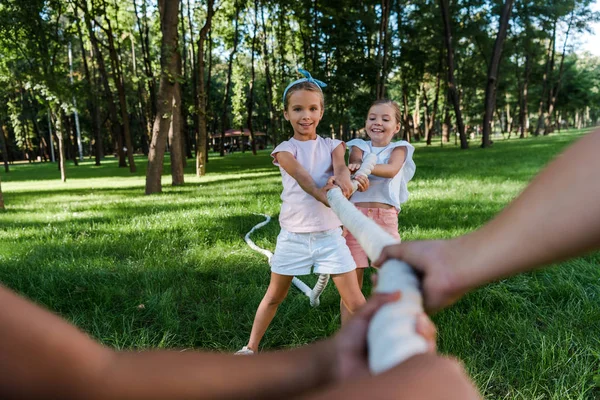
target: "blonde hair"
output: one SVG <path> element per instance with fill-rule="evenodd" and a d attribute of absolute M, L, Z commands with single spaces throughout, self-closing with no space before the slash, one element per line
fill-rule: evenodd
<path fill-rule="evenodd" d="M 401 111 L 399 105 L 394 101 L 390 99 L 379 99 L 375 101 L 374 101 L 369 108 L 369 110 L 373 107 L 377 105 L 387 105 L 391 107 L 394 111 L 394 116 L 396 120 L 396 123 L 401 123 L 402 119 Z"/>
<path fill-rule="evenodd" d="M 320 104 L 322 109 L 324 109 L 324 98 L 323 93 L 320 87 L 314 83 L 305 81 L 296 84 L 290 87 L 287 92 L 284 99 L 284 110 L 287 111 L 289 103 L 289 99 L 293 93 L 299 91 L 304 90 L 318 93 L 320 97 Z"/>

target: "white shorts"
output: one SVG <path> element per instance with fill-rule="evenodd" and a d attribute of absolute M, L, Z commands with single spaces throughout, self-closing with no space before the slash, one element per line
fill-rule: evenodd
<path fill-rule="evenodd" d="M 356 265 L 343 237 L 341 228 L 336 228 L 326 231 L 310 233 L 298 233 L 290 232 L 282 228 L 277 238 L 276 248 L 271 261 L 271 271 L 277 274 L 291 276 L 306 275 L 311 273 L 311 269 L 314 265 L 313 273 L 324 274 L 340 274 L 355 270 Z"/>

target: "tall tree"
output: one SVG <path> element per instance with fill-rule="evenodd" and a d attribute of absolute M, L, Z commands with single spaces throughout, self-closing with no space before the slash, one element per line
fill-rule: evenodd
<path fill-rule="evenodd" d="M 4 126 L 0 120 L 0 146 L 1 146 L 0 150 L 2 151 L 4 167 L 6 173 L 9 173 L 8 152 L 6 142 L 5 130 L 6 130 Z"/>
<path fill-rule="evenodd" d="M 106 98 L 106 105 L 108 109 L 114 150 L 118 157 L 119 163 L 119 167 L 126 167 L 127 165 L 123 148 L 123 139 L 122 130 L 118 115 L 117 109 L 112 90 L 110 87 L 108 74 L 103 54 L 100 49 L 100 45 L 93 24 L 94 19 L 91 11 L 88 6 L 87 1 L 81 1 L 79 5 L 83 12 L 85 22 L 95 58 Z"/>
<path fill-rule="evenodd" d="M 386 78 L 388 74 L 389 43 L 389 22 L 391 10 L 391 0 L 381 0 L 381 20 L 379 34 L 379 42 L 377 50 L 378 51 L 377 60 L 378 64 L 376 80 L 376 98 L 381 100 L 385 95 Z"/>
<path fill-rule="evenodd" d="M 441 8 L 445 35 L 445 41 L 447 52 L 448 87 L 449 95 L 454 107 L 458 132 L 460 137 L 461 149 L 467 149 L 468 145 L 463 122 L 459 96 L 454 79 L 454 54 L 452 44 L 452 38 L 448 0 L 439 0 Z"/>
<path fill-rule="evenodd" d="M 205 60 L 204 56 L 205 52 L 204 46 L 208 34 L 211 29 L 212 20 L 214 13 L 213 4 L 214 6 L 214 0 L 207 0 L 207 8 L 206 21 L 200 31 L 198 42 L 197 63 L 196 63 L 198 72 L 196 78 L 198 87 L 197 90 L 198 109 L 196 110 L 196 114 L 198 129 L 196 139 L 196 173 L 198 177 L 205 175 L 206 168 L 207 148 L 207 142 L 208 138 L 207 129 L 207 111 L 208 89 L 206 89 L 204 72 L 205 68 Z M 209 74 L 209 83 L 210 81 L 210 72 Z"/>
<path fill-rule="evenodd" d="M 491 60 L 489 64 L 485 101 L 485 109 L 483 123 L 482 143 L 481 147 L 486 148 L 491 146 L 490 134 L 491 122 L 493 116 L 493 112 L 495 108 L 496 90 L 498 75 L 498 70 L 500 63 L 500 59 L 502 52 L 502 47 L 506 36 L 513 4 L 513 0 L 506 0 L 501 13 L 498 32 L 494 46 Z"/>
<path fill-rule="evenodd" d="M 182 88 L 179 81 L 181 76 L 181 58 L 178 47 L 172 56 L 175 60 L 176 64 L 176 75 L 172 77 L 174 80 L 174 86 L 172 102 L 172 107 L 171 124 L 169 130 L 169 135 L 171 164 L 172 186 L 184 185 L 184 175 L 183 170 L 185 155 L 184 157 L 182 130 L 183 125 L 182 120 Z"/>
<path fill-rule="evenodd" d="M 105 32 L 108 39 L 108 46 L 112 69 L 112 74 L 113 82 L 117 90 L 121 113 L 121 120 L 126 149 L 128 150 L 126 154 L 129 162 L 130 173 L 136 172 L 136 167 L 133 155 L 134 150 L 131 135 L 130 124 L 125 89 L 125 83 L 121 63 L 119 59 L 118 50 L 114 40 L 114 34 L 111 21 L 107 14 L 106 0 L 102 0 L 103 10 L 106 21 L 106 28 L 99 25 Z"/>
<path fill-rule="evenodd" d="M 95 165 L 101 165 L 101 159 L 103 154 L 101 128 L 100 117 L 95 93 L 93 81 L 91 77 L 84 46 L 84 39 L 79 21 L 75 22 L 80 39 L 81 51 L 87 90 L 87 103 L 92 119 L 92 133 L 95 140 Z"/>
<path fill-rule="evenodd" d="M 249 131 L 252 151 L 255 156 L 256 154 L 256 144 L 253 127 L 253 120 L 254 93 L 255 71 L 255 49 L 258 27 L 257 15 L 258 13 L 258 0 L 254 0 L 254 27 L 252 36 L 251 55 L 251 78 L 249 82 L 249 87 L 247 105 L 247 124 Z M 243 134 L 242 136 L 242 149 L 244 149 L 245 143 L 243 143 Z"/>
<path fill-rule="evenodd" d="M 225 153 L 225 131 L 227 127 L 228 116 L 228 107 L 232 81 L 232 76 L 233 62 L 238 48 L 239 38 L 239 16 L 241 9 L 241 1 L 235 0 L 234 11 L 233 17 L 234 21 L 233 46 L 228 61 L 228 66 L 225 87 L 225 94 L 223 97 L 222 107 L 221 124 L 220 156 L 223 157 Z"/>
<path fill-rule="evenodd" d="M 157 114 L 154 121 L 152 139 L 149 151 L 145 194 L 162 193 L 161 177 L 167 138 L 171 123 L 173 111 L 172 107 L 175 87 L 175 77 L 177 77 L 178 22 L 179 10 L 179 1 L 159 0 L 160 25 L 162 34 L 161 45 L 161 69 L 160 82 L 157 100 Z"/>
<path fill-rule="evenodd" d="M 0 182 L 0 209 L 4 210 L 5 209 L 4 198 L 3 200 L 3 195 L 1 187 L 1 179 Z"/>

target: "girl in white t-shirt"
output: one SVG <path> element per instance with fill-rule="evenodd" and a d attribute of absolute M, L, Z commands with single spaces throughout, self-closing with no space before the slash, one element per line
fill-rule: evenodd
<path fill-rule="evenodd" d="M 414 176 L 415 166 L 412 156 L 415 148 L 406 141 L 392 142 L 392 138 L 400 131 L 401 115 L 398 104 L 388 99 L 382 99 L 374 102 L 369 110 L 365 127 L 366 132 L 371 140 L 354 139 L 347 143 L 350 152 L 348 169 L 352 172 L 357 171 L 367 153 L 375 153 L 377 157 L 377 164 L 370 173 L 368 190 L 355 193 L 350 200 L 357 208 L 400 241 L 398 230 L 398 214 L 400 210 L 400 205 L 408 199 L 407 183 Z M 346 232 L 346 241 L 357 267 L 356 271 L 357 281 L 362 289 L 364 270 L 370 266 L 367 255 L 351 233 Z M 341 302 L 341 313 L 343 322 L 349 315 L 347 308 Z"/>
<path fill-rule="evenodd" d="M 277 146 L 271 154 L 282 175 L 283 190 L 281 195 L 282 203 L 279 219 L 281 230 L 271 262 L 271 280 L 266 293 L 257 309 L 249 341 L 237 354 L 251 354 L 255 353 L 264 334 L 275 314 L 279 305 L 287 295 L 293 276 L 312 273 L 330 274 L 340 294 L 342 302 L 348 312 L 352 313 L 365 303 L 365 299 L 359 287 L 355 272 L 355 264 L 342 235 L 341 222 L 328 206 L 326 192 L 336 184 L 348 198 L 352 192 L 350 174 L 344 159 L 346 148 L 343 141 L 317 136 L 316 129 L 324 113 L 324 101 L 321 87 L 326 86 L 323 82 L 313 79 L 307 71 L 299 70 L 306 77 L 291 83 L 284 92 L 284 117 L 292 126 L 294 133 L 293 137 Z M 359 190 L 365 190 L 369 182 L 363 177 L 359 182 Z"/>

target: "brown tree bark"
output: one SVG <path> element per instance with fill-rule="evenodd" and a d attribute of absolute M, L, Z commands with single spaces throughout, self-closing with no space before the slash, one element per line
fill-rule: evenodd
<path fill-rule="evenodd" d="M 159 0 L 158 4 L 159 8 L 162 35 L 161 46 L 161 69 L 160 84 L 157 99 L 157 112 L 154 122 L 152 139 L 149 151 L 145 193 L 150 194 L 162 192 L 161 178 L 167 137 L 173 112 L 172 105 L 176 81 L 172 78 L 177 76 L 177 62 L 179 1 Z"/>
<path fill-rule="evenodd" d="M 221 127 L 220 157 L 224 157 L 225 132 L 227 125 L 227 112 L 231 88 L 231 80 L 233 61 L 236 53 L 239 40 L 239 16 L 241 5 L 240 3 L 236 1 L 234 14 L 234 23 L 235 27 L 234 29 L 233 48 L 228 61 L 228 70 L 226 78 L 225 93 L 222 104 Z"/>
<path fill-rule="evenodd" d="M 61 114 L 62 110 L 60 108 L 56 111 L 53 110 L 52 114 L 54 119 L 55 133 L 58 142 L 59 164 L 59 168 L 61 175 L 61 181 L 66 183 L 66 178 L 65 163 L 66 159 L 64 141 L 64 130 L 62 124 L 61 118 Z"/>
<path fill-rule="evenodd" d="M 438 66 L 438 71 L 436 79 L 436 89 L 434 102 L 432 111 L 430 115 L 429 121 L 426 121 L 426 124 L 428 124 L 428 130 L 427 145 L 431 145 L 432 137 L 435 132 L 435 121 L 438 109 L 441 77 L 443 64 L 443 51 L 440 49 L 439 61 Z"/>
<path fill-rule="evenodd" d="M 113 94 L 109 84 L 108 75 L 103 55 L 100 50 L 98 41 L 92 25 L 92 19 L 86 1 L 79 2 L 80 7 L 84 13 L 84 18 L 97 64 L 106 97 L 106 104 L 108 109 L 111 129 L 115 149 L 114 150 L 118 157 L 119 161 L 119 167 L 126 167 L 127 165 L 123 148 L 121 128 Z"/>
<path fill-rule="evenodd" d="M 214 14 L 214 0 L 207 0 L 207 15 L 205 23 L 200 32 L 200 36 L 198 40 L 197 67 L 197 82 L 198 86 L 197 91 L 197 99 L 198 107 L 196 113 L 198 130 L 196 138 L 196 175 L 199 177 L 204 176 L 206 171 L 207 145 L 207 140 L 208 136 L 207 131 L 207 89 L 205 89 L 205 80 L 204 73 L 205 69 L 204 48 L 204 44 L 207 38 L 208 33 L 211 28 L 212 18 Z"/>
<path fill-rule="evenodd" d="M 139 17 L 136 0 L 133 0 L 135 14 L 137 23 L 141 38 L 141 45 L 144 70 L 148 80 L 148 88 L 150 95 L 150 108 L 151 112 L 150 116 L 150 120 L 154 121 L 156 114 L 156 80 L 153 73 L 152 68 L 149 50 L 150 46 L 149 33 L 149 28 L 146 15 L 147 9 L 146 0 L 143 0 L 141 10 L 142 18 Z"/>
<path fill-rule="evenodd" d="M 179 104 L 181 127 L 181 134 L 182 168 L 187 167 L 187 158 L 192 158 L 191 149 L 191 142 L 189 133 L 188 118 L 188 111 L 186 105 L 185 94 L 187 91 L 188 80 L 187 65 L 187 51 L 185 21 L 185 17 L 183 12 L 184 6 L 183 0 L 181 0 L 180 9 L 181 42 L 180 62 L 182 67 L 180 69 L 181 78 L 179 83 L 180 89 L 179 88 L 180 98 Z"/>
<path fill-rule="evenodd" d="M 528 86 L 531 69 L 531 57 L 528 52 L 526 56 L 525 67 L 525 75 L 522 87 L 520 99 L 519 121 L 519 125 L 520 133 L 519 138 L 524 138 L 528 136 L 529 125 L 528 112 Z"/>
<path fill-rule="evenodd" d="M 403 86 L 402 92 L 403 98 L 403 123 L 404 127 L 403 136 L 403 140 L 410 142 L 412 141 L 414 134 L 414 122 L 408 106 L 408 98 L 407 87 Z"/>
<path fill-rule="evenodd" d="M 483 123 L 482 142 L 481 147 L 484 148 L 490 147 L 492 143 L 490 138 L 491 134 L 490 130 L 490 126 L 495 106 L 496 96 L 496 88 L 497 78 L 503 44 L 506 37 L 513 3 L 514 0 L 506 0 L 502 10 L 500 18 L 499 29 L 494 46 L 491 60 L 489 65 L 486 90 L 485 103 L 485 109 Z"/>
<path fill-rule="evenodd" d="M 4 125 L 0 124 L 0 142 L 3 158 L 4 168 L 6 173 L 10 173 L 9 172 L 8 151 L 6 142 L 7 140 L 5 134 L 6 129 Z"/>
<path fill-rule="evenodd" d="M 187 6 L 188 26 L 190 37 L 191 61 L 191 80 L 194 103 L 194 111 L 192 112 L 193 126 L 193 137 L 196 142 L 196 152 L 198 147 L 199 127 L 199 123 L 198 112 L 199 108 L 198 85 L 197 81 L 198 71 L 198 65 L 196 57 L 196 54 L 194 34 L 192 22 L 192 17 L 190 0 L 187 0 Z M 191 152 L 191 145 L 190 150 Z"/>
<path fill-rule="evenodd" d="M 376 98 L 380 99 L 385 97 L 385 87 L 387 74 L 389 35 L 389 20 L 391 9 L 391 0 L 381 0 L 381 10 L 382 14 L 379 32 L 379 38 L 378 55 L 377 59 L 379 63 L 376 78 Z"/>
<path fill-rule="evenodd" d="M 184 164 L 184 159 L 182 129 L 182 105 L 181 100 L 182 96 L 181 89 L 181 85 L 179 82 L 181 71 L 181 59 L 179 49 L 176 47 L 173 57 L 176 63 L 177 75 L 172 78 L 175 79 L 172 102 L 172 112 L 171 123 L 169 131 L 172 185 L 177 186 L 184 184 L 184 175 L 183 170 Z"/>
<path fill-rule="evenodd" d="M 458 132 L 460 137 L 461 149 L 468 149 L 468 144 L 465 132 L 465 130 L 460 107 L 460 100 L 454 78 L 454 56 L 452 44 L 452 37 L 449 11 L 448 0 L 439 0 L 441 8 L 444 27 L 445 38 L 445 42 L 447 50 L 448 83 L 449 95 L 454 107 Z"/>
<path fill-rule="evenodd" d="M 95 165 L 101 165 L 102 151 L 102 142 L 99 112 L 94 91 L 94 87 L 88 64 L 84 44 L 84 40 L 80 24 L 76 22 L 78 33 L 80 38 L 81 52 L 85 76 L 87 84 L 88 96 L 87 102 L 92 120 L 91 129 L 92 127 L 92 134 L 95 139 Z"/>
<path fill-rule="evenodd" d="M 104 30 L 108 39 L 108 46 L 112 69 L 112 76 L 114 84 L 117 89 L 118 97 L 120 105 L 123 134 L 127 151 L 127 156 L 129 163 L 129 168 L 131 173 L 136 172 L 136 167 L 133 155 L 134 150 L 131 138 L 129 115 L 127 104 L 122 70 L 120 61 L 118 55 L 117 49 L 115 45 L 113 32 L 111 22 L 106 13 L 106 5 L 105 0 L 103 0 L 103 3 L 107 28 L 102 30 Z"/>
<path fill-rule="evenodd" d="M 552 37 L 549 43 L 547 51 L 546 64 L 546 68 L 545 72 L 543 76 L 542 87 L 542 96 L 541 94 L 538 110 L 538 118 L 534 135 L 538 136 L 542 127 L 544 120 L 543 116 L 544 116 L 546 98 L 548 90 L 548 86 L 550 75 L 552 72 L 555 47 L 556 34 L 557 20 L 555 19 L 553 23 L 553 30 Z"/>
<path fill-rule="evenodd" d="M 0 181 L 0 209 L 3 210 L 5 209 L 4 198 L 3 200 L 3 195 L 1 187 L 1 178 Z"/>
<path fill-rule="evenodd" d="M 266 135 L 270 134 L 273 147 L 278 143 L 278 133 L 276 117 L 277 113 L 275 109 L 273 95 L 273 81 L 270 69 L 269 54 L 267 43 L 266 25 L 264 15 L 264 4 L 261 8 L 262 38 L 263 45 L 262 48 L 262 55 L 265 66 L 266 92 L 266 98 L 268 103 L 270 127 Z"/>
<path fill-rule="evenodd" d="M 250 133 L 251 147 L 253 155 L 257 155 L 256 148 L 256 143 L 254 135 L 252 118 L 254 101 L 254 92 L 255 70 L 255 49 L 256 39 L 258 27 L 257 15 L 258 11 L 258 0 L 254 0 L 254 31 L 252 36 L 251 53 L 251 78 L 249 84 L 249 89 L 247 107 L 248 112 L 247 117 L 247 125 Z M 244 138 L 242 134 L 242 149 L 246 148 L 245 147 Z"/>
<path fill-rule="evenodd" d="M 573 7 L 565 35 L 558 76 L 556 84 L 550 88 L 550 92 L 548 108 L 545 119 L 544 124 L 544 135 L 547 135 L 552 132 L 553 126 L 550 122 L 550 118 L 553 114 L 556 101 L 560 87 L 564 70 L 564 62 L 568 40 L 574 17 L 575 11 L 575 7 Z"/>

